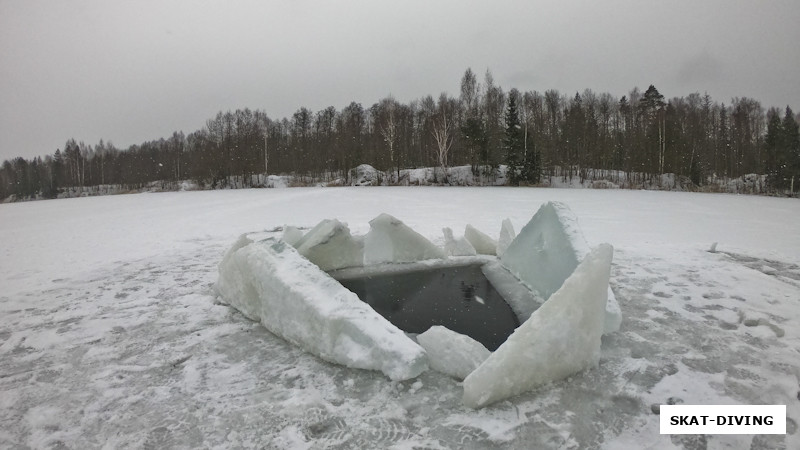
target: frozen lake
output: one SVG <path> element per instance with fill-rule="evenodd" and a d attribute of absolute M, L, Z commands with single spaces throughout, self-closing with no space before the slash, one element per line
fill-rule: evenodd
<path fill-rule="evenodd" d="M 0 447 L 67 448 L 376 448 L 548 448 L 706 448 L 800 448 L 800 208 L 798 200 L 742 196 L 662 192 L 504 188 L 308 188 L 140 194 L 0 205 Z M 462 406 L 460 383 L 430 370 L 414 381 L 392 382 L 378 372 L 361 371 L 328 364 L 280 340 L 232 309 L 215 303 L 212 287 L 222 254 L 242 232 L 269 232 L 287 224 L 310 228 L 326 217 L 347 222 L 353 233 L 366 234 L 369 220 L 386 211 L 439 245 L 443 245 L 442 227 L 450 227 L 460 236 L 467 222 L 495 238 L 506 216 L 519 231 L 544 201 L 563 201 L 576 213 L 590 246 L 609 241 L 616 248 L 610 281 L 624 314 L 621 330 L 603 339 L 600 367 L 476 412 Z M 690 404 L 787 404 L 787 436 L 660 436 L 658 418 L 650 406 L 670 400 Z M 718 241 L 717 254 L 706 251 Z"/>

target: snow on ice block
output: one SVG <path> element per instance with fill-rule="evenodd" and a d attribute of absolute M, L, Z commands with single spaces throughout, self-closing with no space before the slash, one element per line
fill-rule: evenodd
<path fill-rule="evenodd" d="M 447 256 L 474 256 L 477 254 L 475 248 L 463 237 L 455 239 L 452 231 L 449 227 L 445 227 L 443 230 L 445 241 L 444 249 Z"/>
<path fill-rule="evenodd" d="M 428 356 L 429 366 L 435 370 L 459 380 L 463 380 L 490 356 L 491 352 L 479 342 L 463 334 L 458 333 L 442 326 L 433 326 L 423 333 L 417 336 L 417 341 L 425 350 Z"/>
<path fill-rule="evenodd" d="M 510 220 L 507 218 L 502 221 L 501 228 L 497 245 L 497 255 L 502 256 L 516 236 L 515 231 L 513 225 Z"/>
<path fill-rule="evenodd" d="M 433 259 L 439 259 L 446 258 L 443 250 L 393 216 L 384 213 L 370 221 L 370 230 L 365 237 L 364 250 L 364 265 L 387 263 L 402 263 Z"/>
<path fill-rule="evenodd" d="M 467 407 L 480 408 L 527 391 L 546 383 L 559 380 L 598 364 L 604 323 L 603 313 L 607 300 L 607 291 L 613 248 L 608 244 L 602 244 L 587 255 L 561 287 L 482 364 L 464 380 L 463 402 Z"/>
<path fill-rule="evenodd" d="M 321 222 L 298 241 L 294 245 L 298 252 L 325 271 L 363 265 L 363 250 L 364 246 L 363 237 L 355 237 L 351 236 L 349 228 L 344 224 L 335 219 L 326 219 Z"/>
<path fill-rule="evenodd" d="M 465 237 L 475 249 L 478 254 L 491 255 L 497 255 L 497 242 L 489 236 L 469 224 L 467 224 L 465 228 Z"/>
<path fill-rule="evenodd" d="M 226 254 L 219 266 L 219 277 L 216 288 L 222 299 L 251 319 L 259 321 L 273 333 L 325 360 L 354 368 L 380 370 L 394 381 L 414 378 L 427 369 L 427 357 L 423 349 L 397 328 L 285 242 L 272 239 L 254 242 L 243 235 Z"/>
<path fill-rule="evenodd" d="M 589 248 L 580 229 L 576 216 L 565 204 L 558 202 L 548 202 L 541 207 L 515 238 L 501 257 L 502 264 L 512 273 L 547 300 L 564 282 L 573 272 L 579 263 L 589 252 Z M 608 301 L 605 310 L 604 333 L 613 332 L 619 329 L 621 322 L 621 312 L 613 292 L 607 287 Z"/>

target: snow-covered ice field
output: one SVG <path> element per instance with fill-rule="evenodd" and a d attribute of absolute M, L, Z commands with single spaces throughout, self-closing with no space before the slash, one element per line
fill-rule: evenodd
<path fill-rule="evenodd" d="M 475 448 L 800 448 L 800 202 L 791 199 L 664 192 L 503 188 L 388 187 L 384 188 L 306 188 L 187 192 L 99 197 L 0 205 L 0 448 Z M 496 238 L 506 216 L 518 231 L 546 200 L 564 201 L 576 213 L 590 246 L 609 241 L 616 248 L 610 282 L 624 313 L 621 331 L 603 338 L 600 367 L 475 412 L 461 405 L 462 388 L 455 380 L 431 371 L 407 382 L 392 382 L 382 374 L 328 364 L 282 341 L 231 308 L 215 302 L 213 287 L 222 255 L 241 233 L 272 231 L 286 224 L 311 227 L 326 218 L 339 218 L 356 234 L 367 233 L 370 219 L 386 211 L 441 246 L 443 226 L 461 235 L 467 222 Z M 661 436 L 653 405 L 670 402 L 693 404 L 787 404 L 787 436 Z M 707 250 L 718 241 L 716 254 Z"/>

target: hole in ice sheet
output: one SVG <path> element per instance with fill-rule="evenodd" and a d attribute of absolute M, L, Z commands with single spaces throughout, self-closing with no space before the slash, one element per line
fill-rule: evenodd
<path fill-rule="evenodd" d="M 519 321 L 508 304 L 485 277 L 479 264 L 463 266 L 431 269 L 411 272 L 373 275 L 338 281 L 346 288 L 353 292 L 363 301 L 401 330 L 412 333 L 422 333 L 432 326 L 441 325 L 453 331 L 470 336 L 492 351 L 496 350 L 519 325 Z"/>

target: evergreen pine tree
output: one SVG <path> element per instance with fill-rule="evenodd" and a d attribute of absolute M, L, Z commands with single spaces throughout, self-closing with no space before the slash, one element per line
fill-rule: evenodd
<path fill-rule="evenodd" d="M 790 107 L 787 106 L 784 118 L 781 125 L 783 136 L 783 145 L 785 154 L 786 166 L 786 185 L 797 192 L 800 181 L 800 128 Z"/>
<path fill-rule="evenodd" d="M 537 184 L 540 182 L 541 172 L 541 160 L 540 153 L 534 149 L 529 149 L 524 158 L 522 179 L 523 180 L 530 184 Z"/>
<path fill-rule="evenodd" d="M 764 147 L 767 155 L 766 167 L 767 183 L 770 188 L 774 190 L 783 188 L 785 167 L 786 162 L 784 157 L 783 146 L 783 128 L 778 112 L 773 109 L 768 114 L 767 134 L 766 134 Z"/>
<path fill-rule="evenodd" d="M 663 95 L 659 93 L 659 92 L 655 86 L 651 84 L 646 91 L 640 101 L 642 105 L 650 114 L 655 115 L 656 111 L 666 106 Z"/>
<path fill-rule="evenodd" d="M 649 138 L 650 142 L 655 144 L 655 151 L 650 150 L 652 154 L 648 156 L 650 168 L 650 172 L 664 174 L 665 155 L 666 151 L 665 145 L 666 111 L 667 105 L 664 100 L 664 96 L 651 84 L 646 91 L 640 101 L 640 103 L 648 118 Z"/>
<path fill-rule="evenodd" d="M 63 175 L 64 171 L 64 159 L 60 149 L 57 149 L 54 154 L 51 166 L 51 183 L 50 188 L 46 195 L 48 197 L 55 198 L 59 190 L 64 183 L 64 179 Z"/>
<path fill-rule="evenodd" d="M 508 107 L 505 116 L 505 122 L 506 126 L 504 142 L 506 153 L 505 162 L 507 166 L 507 177 L 511 185 L 518 186 L 521 179 L 522 162 L 522 153 L 524 146 L 523 139 L 516 102 L 515 95 L 509 95 Z"/>
<path fill-rule="evenodd" d="M 478 162 L 483 160 L 482 155 L 486 153 L 487 143 L 485 129 L 479 117 L 468 117 L 464 122 L 461 127 L 462 138 L 469 157 L 472 167 L 473 174 L 477 176 L 479 173 L 478 166 Z"/>

